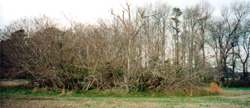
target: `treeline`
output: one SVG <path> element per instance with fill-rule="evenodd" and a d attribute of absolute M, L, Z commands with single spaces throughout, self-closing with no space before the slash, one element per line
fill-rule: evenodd
<path fill-rule="evenodd" d="M 98 23 L 93 25 L 80 23 L 68 17 L 64 17 L 69 21 L 70 27 L 63 27 L 58 20 L 50 18 L 44 15 L 39 17 L 28 18 L 24 18 L 14 22 L 1 31 L 2 38 L 6 38 L 1 43 L 1 78 L 29 78 L 32 82 L 36 82 L 41 86 L 48 86 L 56 89 L 64 86 L 75 91 L 93 89 L 106 89 L 125 90 L 128 92 L 132 90 L 138 91 L 153 90 L 161 91 L 168 90 L 184 90 L 188 93 L 192 93 L 200 85 L 207 79 L 213 80 L 223 77 L 228 77 L 228 68 L 232 65 L 234 73 L 237 59 L 241 62 L 243 69 L 245 82 L 247 82 L 247 63 L 249 60 L 250 38 L 249 40 L 250 22 L 249 18 L 250 10 L 250 6 L 249 2 L 236 2 L 229 6 L 222 8 L 221 18 L 213 17 L 213 7 L 207 2 L 203 1 L 198 4 L 182 10 L 178 8 L 173 8 L 166 3 L 149 4 L 141 7 L 132 8 L 130 3 L 126 3 L 123 7 L 122 13 L 117 13 L 111 8 L 110 13 L 114 16 L 108 20 L 97 20 Z"/>

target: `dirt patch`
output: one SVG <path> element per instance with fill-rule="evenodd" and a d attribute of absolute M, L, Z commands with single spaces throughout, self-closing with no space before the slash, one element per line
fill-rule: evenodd
<path fill-rule="evenodd" d="M 250 91 L 245 91 L 241 90 L 243 91 L 224 91 L 221 93 L 219 94 L 221 95 L 232 96 L 239 95 L 243 95 L 250 94 Z"/>
<path fill-rule="evenodd" d="M 27 81 L 22 81 L 16 80 L 18 81 L 1 81 L 0 83 L 0 87 L 4 87 L 13 86 L 24 86 L 29 84 L 29 82 Z"/>

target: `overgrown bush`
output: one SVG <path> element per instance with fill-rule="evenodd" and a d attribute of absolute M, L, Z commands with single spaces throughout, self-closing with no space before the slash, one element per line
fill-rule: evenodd
<path fill-rule="evenodd" d="M 38 85 L 34 84 L 34 86 L 45 87 L 51 87 L 55 89 L 65 87 L 69 89 L 77 91 L 82 90 L 87 90 L 91 88 L 100 89 L 110 89 L 114 87 L 120 87 L 120 89 L 125 89 L 125 77 L 128 77 L 129 83 L 130 90 L 140 91 L 144 91 L 156 89 L 161 91 L 165 89 L 170 89 L 182 87 L 182 88 L 189 89 L 191 79 L 180 73 L 181 72 L 185 72 L 180 68 L 173 68 L 174 64 L 168 63 L 163 67 L 154 63 L 150 64 L 148 68 L 138 65 L 142 62 L 133 62 L 134 66 L 131 67 L 131 71 L 134 71 L 129 78 L 127 72 L 127 57 L 126 53 L 127 49 L 126 43 L 122 33 L 116 36 L 106 37 L 109 35 L 107 31 L 102 31 L 105 29 L 101 26 L 93 27 L 89 25 L 83 28 L 76 28 L 80 25 L 75 24 L 75 28 L 72 30 L 61 30 L 52 24 L 52 26 L 46 26 L 37 30 L 36 32 L 28 33 L 17 34 L 16 36 L 20 38 L 12 38 L 14 35 L 10 35 L 8 40 L 1 42 L 1 44 L 4 48 L 2 49 L 1 56 L 3 64 L 1 69 L 5 69 L 5 75 L 1 77 L 16 78 L 24 77 L 30 79 L 34 83 L 38 83 Z M 131 60 L 136 59 L 137 55 L 130 57 Z M 24 38 L 24 34 L 30 34 L 28 37 Z"/>
<path fill-rule="evenodd" d="M 247 81 L 243 80 L 236 80 L 234 81 L 229 81 L 229 83 L 227 84 L 222 85 L 225 87 L 227 86 L 228 87 L 250 87 L 250 80 Z"/>

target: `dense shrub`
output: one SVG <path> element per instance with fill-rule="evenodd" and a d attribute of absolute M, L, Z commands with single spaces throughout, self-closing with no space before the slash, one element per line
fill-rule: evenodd
<path fill-rule="evenodd" d="M 227 87 L 225 86 L 230 87 L 250 87 L 250 80 L 247 81 L 243 80 L 236 80 L 234 81 L 229 81 L 229 83 L 228 84 L 224 84 L 224 87 Z"/>

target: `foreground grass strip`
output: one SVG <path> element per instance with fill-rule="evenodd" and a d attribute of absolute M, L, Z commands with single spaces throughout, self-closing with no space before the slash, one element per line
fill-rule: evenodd
<path fill-rule="evenodd" d="M 3 108 L 27 105 L 29 105 L 29 107 L 37 107 L 35 106 L 44 107 L 147 107 L 198 107 L 230 107 L 228 108 L 235 107 L 247 108 L 250 106 L 248 105 L 243 105 L 231 103 L 226 100 L 221 99 L 221 101 L 218 101 L 218 98 L 214 100 L 211 100 L 212 97 L 208 98 L 204 97 L 179 97 L 159 98 L 134 98 L 106 97 L 91 97 L 93 98 L 85 97 L 63 97 L 57 98 L 59 97 L 52 98 L 40 97 L 20 98 L 14 98 L 4 99 L 4 103 Z M 211 101 L 206 101 L 209 100 Z"/>
<path fill-rule="evenodd" d="M 23 97 L 21 98 L 13 98 L 16 99 L 23 99 L 26 100 L 24 99 L 31 100 L 59 100 L 55 98 L 39 97 Z"/>
<path fill-rule="evenodd" d="M 142 108 L 159 107 L 201 107 L 226 107 L 230 108 L 234 107 L 245 108 L 250 108 L 250 92 L 247 90 L 237 89 L 233 90 L 229 90 L 225 93 L 220 95 L 194 96 L 195 97 L 181 96 L 171 96 L 162 94 L 158 94 L 153 92 L 147 93 L 148 92 L 143 92 L 124 94 L 115 94 L 109 93 L 105 91 L 96 92 L 92 91 L 86 91 L 86 92 L 63 96 L 58 96 L 60 92 L 49 91 L 45 92 L 35 93 L 31 93 L 32 89 L 28 88 L 19 88 L 13 87 L 15 88 L 1 88 L 1 102 L 0 104 L 1 108 L 26 107 L 36 108 L 39 107 L 76 107 L 74 108 L 91 107 L 138 107 Z"/>

